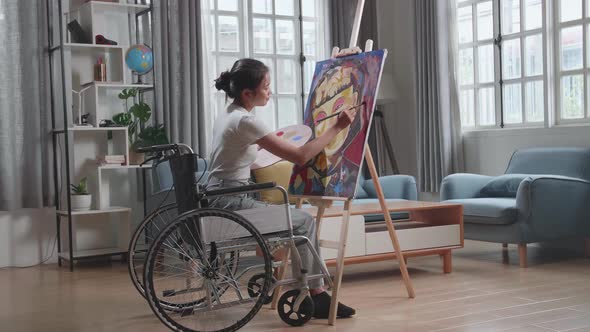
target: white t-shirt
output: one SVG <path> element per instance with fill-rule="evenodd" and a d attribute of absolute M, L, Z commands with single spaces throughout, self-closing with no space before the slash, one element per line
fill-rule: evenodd
<path fill-rule="evenodd" d="M 221 111 L 214 123 L 210 173 L 209 179 L 226 180 L 247 181 L 250 177 L 250 167 L 256 159 L 258 151 L 258 147 L 254 142 L 272 132 L 265 124 L 244 108 L 234 104 L 229 104 L 224 112 Z"/>

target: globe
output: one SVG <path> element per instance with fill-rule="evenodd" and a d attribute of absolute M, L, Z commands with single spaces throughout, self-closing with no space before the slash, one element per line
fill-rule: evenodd
<path fill-rule="evenodd" d="M 151 49 L 146 45 L 142 44 L 138 44 L 130 47 L 127 51 L 125 55 L 125 61 L 127 66 L 134 72 L 139 75 L 147 74 L 153 67 L 153 53 Z"/>

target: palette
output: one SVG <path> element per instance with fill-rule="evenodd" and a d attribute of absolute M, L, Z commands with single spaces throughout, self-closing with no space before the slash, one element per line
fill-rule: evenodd
<path fill-rule="evenodd" d="M 302 146 L 311 138 L 312 132 L 311 128 L 305 125 L 291 125 L 286 127 L 279 129 L 274 132 L 276 136 L 289 142 L 297 147 Z M 264 149 L 258 151 L 256 162 L 252 163 L 251 170 L 258 169 L 270 166 L 282 160 L 282 158 L 275 155 Z"/>

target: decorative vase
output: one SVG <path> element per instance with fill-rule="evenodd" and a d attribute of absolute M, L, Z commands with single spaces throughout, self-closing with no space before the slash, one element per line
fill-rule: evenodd
<path fill-rule="evenodd" d="M 139 165 L 145 161 L 145 154 L 136 152 L 132 149 L 130 149 L 129 152 L 129 165 Z"/>
<path fill-rule="evenodd" d="M 71 195 L 71 209 L 75 211 L 85 211 L 90 210 L 91 206 L 92 199 L 92 195 L 91 194 L 88 194 L 84 195 Z"/>

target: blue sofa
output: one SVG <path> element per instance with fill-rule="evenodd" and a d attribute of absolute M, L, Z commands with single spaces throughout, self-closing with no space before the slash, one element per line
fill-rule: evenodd
<path fill-rule="evenodd" d="M 465 239 L 502 243 L 505 249 L 508 243 L 519 244 L 520 267 L 527 267 L 526 244 L 568 238 L 590 238 L 590 148 L 562 147 L 564 148 L 533 148 L 514 151 L 504 175 L 494 177 L 474 174 L 453 174 L 443 179 L 441 191 L 441 201 L 457 203 L 464 205 L 464 235 Z"/>

